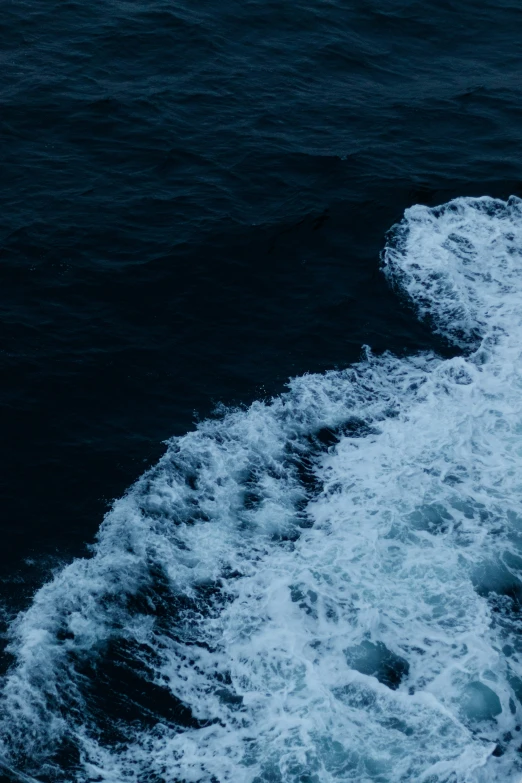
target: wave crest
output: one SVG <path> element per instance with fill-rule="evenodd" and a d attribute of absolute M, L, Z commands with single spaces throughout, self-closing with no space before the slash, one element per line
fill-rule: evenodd
<path fill-rule="evenodd" d="M 522 721 L 521 610 L 522 603 L 521 362 L 522 201 L 461 198 L 437 208 L 412 207 L 389 235 L 382 259 L 385 274 L 439 332 L 466 349 L 465 355 L 446 360 L 427 353 L 404 359 L 370 354 L 347 370 L 293 379 L 285 395 L 201 423 L 195 431 L 169 442 L 166 455 L 118 501 L 103 522 L 91 559 L 75 560 L 38 591 L 31 606 L 12 624 L 10 649 L 16 661 L 3 682 L 2 752 L 4 764 L 46 780 L 157 780 L 202 782 L 345 783 L 471 783 L 514 782 L 522 771 L 518 747 Z"/>

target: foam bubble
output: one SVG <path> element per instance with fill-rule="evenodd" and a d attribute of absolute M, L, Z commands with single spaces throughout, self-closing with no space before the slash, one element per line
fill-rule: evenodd
<path fill-rule="evenodd" d="M 436 209 L 414 206 L 390 233 L 382 262 L 387 277 L 440 332 L 466 349 L 462 356 L 444 360 L 430 353 L 404 359 L 370 354 L 348 370 L 293 379 L 286 395 L 200 423 L 196 431 L 170 441 L 166 455 L 118 501 L 103 523 L 91 559 L 75 561 L 42 588 L 12 626 L 11 651 L 16 660 L 3 684 L 2 754 L 8 764 L 40 779 L 211 781 L 295 783 L 405 783 L 515 783 L 521 776 L 522 674 L 521 666 L 522 538 L 521 491 L 522 201 L 462 198 Z"/>

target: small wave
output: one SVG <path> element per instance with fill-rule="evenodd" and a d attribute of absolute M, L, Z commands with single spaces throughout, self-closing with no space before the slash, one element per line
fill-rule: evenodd
<path fill-rule="evenodd" d="M 382 259 L 385 276 L 433 328 L 463 349 L 461 356 L 445 360 L 428 352 L 404 359 L 370 354 L 347 370 L 292 379 L 287 394 L 201 423 L 195 431 L 169 441 L 167 454 L 118 501 L 104 520 L 91 558 L 74 561 L 37 592 L 31 606 L 12 623 L 10 649 L 14 662 L 2 685 L 1 753 L 8 767 L 43 780 L 182 781 L 193 783 L 405 783 L 518 783 L 521 774 L 522 720 L 522 526 L 521 491 L 522 201 L 466 198 L 432 209 L 415 205 L 389 234 Z"/>

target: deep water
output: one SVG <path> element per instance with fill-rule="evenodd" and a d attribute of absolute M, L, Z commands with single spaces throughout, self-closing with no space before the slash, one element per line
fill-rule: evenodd
<path fill-rule="evenodd" d="M 484 339 L 495 384 L 503 349 L 505 400 L 494 409 L 517 434 L 516 314 L 490 328 L 483 314 L 501 303 L 509 287 L 482 297 L 456 286 L 455 302 L 474 302 L 466 316 L 446 307 L 445 288 L 418 295 L 408 246 L 387 277 L 378 270 L 387 232 L 413 204 L 439 205 L 459 196 L 522 197 L 520 7 L 517 3 L 371 2 L 206 2 L 36 3 L 4 2 L 0 20 L 0 205 L 2 608 L 9 641 L 5 747 L 9 765 L 39 779 L 234 782 L 418 781 L 436 783 L 510 781 L 520 774 L 516 740 L 522 688 L 515 672 L 521 591 L 514 531 L 518 486 L 504 486 L 503 511 L 495 505 L 491 463 L 477 485 L 468 462 L 478 441 L 462 434 L 461 458 L 441 433 L 439 468 L 433 453 L 442 400 L 422 403 L 425 442 L 400 418 L 411 403 L 409 386 L 400 389 L 401 372 L 430 379 L 450 371 L 483 400 L 502 393 L 473 376 Z M 392 594 L 398 614 L 413 581 L 389 582 L 391 563 L 379 548 L 396 535 L 409 558 L 423 549 L 393 524 L 432 536 L 438 530 L 433 585 L 447 582 L 466 609 L 437 608 L 436 590 L 424 598 L 455 648 L 455 670 L 441 639 L 401 638 L 399 617 L 375 619 Z M 347 542 L 346 520 L 357 518 L 349 488 L 380 472 L 395 476 L 373 510 L 390 505 L 401 520 L 372 522 L 371 503 L 363 493 L 359 543 Z M 477 291 L 493 252 L 489 223 L 476 222 L 468 200 L 455 236 L 465 236 Z M 332 565 L 322 535 L 330 502 L 331 547 L 361 549 L 339 566 L 339 580 L 323 586 Z M 398 485 L 401 462 L 437 472 L 441 485 Z M 60 570 L 75 557 L 91 557 L 96 534 L 110 503 L 155 465 L 109 516 L 94 558 Z M 434 227 L 423 213 L 417 267 L 431 270 Z M 437 722 L 429 704 L 399 705 L 409 690 L 429 692 L 452 717 Z M 517 258 L 519 213 L 512 206 L 514 240 L 501 231 L 502 258 Z M 181 442 L 181 463 L 161 441 L 193 431 L 197 421 L 201 429 Z M 341 600 L 344 575 L 364 581 L 366 571 L 382 590 L 351 585 Z M 127 581 L 122 530 L 136 537 L 128 546 L 136 581 Z M 463 411 L 452 391 L 447 416 L 458 432 Z M 256 590 L 268 602 L 253 625 L 250 602 Z M 493 447 L 508 463 L 517 465 L 507 439 Z M 346 642 L 336 644 L 328 627 L 345 623 Z M 345 452 L 363 449 L 359 478 Z M 361 361 L 362 385 L 342 371 Z M 189 553 L 202 536 L 197 554 L 174 560 L 170 546 Z M 277 696 L 285 679 L 296 686 L 286 702 Z M 394 747 L 414 765 L 404 768 L 389 755 Z M 149 521 L 136 533 L 134 503 Z M 396 457 L 385 471 L 383 437 Z M 490 348 L 502 329 L 513 344 Z M 317 553 L 316 568 L 305 566 L 307 546 Z M 256 657 L 267 663 L 247 672 L 243 661 Z M 289 651 L 302 634 L 298 668 Z M 378 435 L 397 419 L 401 434 Z M 483 433 L 495 431 L 486 404 Z M 208 442 L 229 456 L 209 458 Z M 343 513 L 323 495 L 340 495 Z M 287 397 L 280 396 L 289 377 L 297 377 Z M 444 488 L 465 485 L 458 500 Z M 162 485 L 160 504 L 147 481 Z M 218 518 L 208 542 L 201 531 Z M 353 679 L 342 681 L 341 660 Z M 233 635 L 248 626 L 247 642 Z M 505 206 L 490 219 L 505 221 Z M 205 545 L 216 559 L 204 563 Z M 273 606 L 270 585 L 280 585 Z M 287 712 L 295 724 L 277 722 Z"/>

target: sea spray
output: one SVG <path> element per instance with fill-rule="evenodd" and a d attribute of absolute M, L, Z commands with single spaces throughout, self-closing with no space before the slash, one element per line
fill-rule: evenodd
<path fill-rule="evenodd" d="M 6 763 L 42 780 L 173 781 L 196 783 L 406 783 L 518 783 L 521 773 L 522 680 L 520 626 L 522 594 L 522 377 L 522 201 L 461 198 L 437 208 L 413 207 L 389 234 L 382 258 L 384 274 L 421 319 L 462 349 L 462 355 L 444 360 L 430 352 L 406 358 L 366 353 L 360 362 L 346 370 L 292 379 L 285 395 L 202 422 L 195 431 L 169 442 L 166 455 L 118 501 L 103 522 L 91 559 L 75 560 L 38 591 L 31 606 L 12 624 L 10 650 L 15 660 L 3 683 L 2 755 Z"/>

